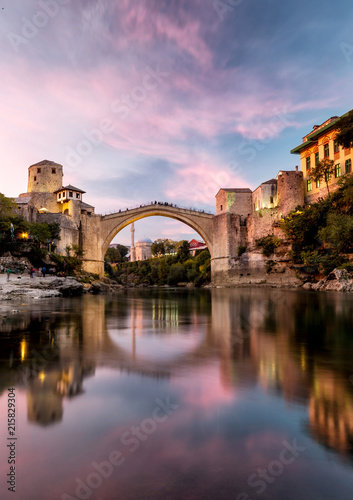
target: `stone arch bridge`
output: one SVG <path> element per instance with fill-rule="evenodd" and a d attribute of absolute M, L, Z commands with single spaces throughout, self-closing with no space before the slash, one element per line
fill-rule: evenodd
<path fill-rule="evenodd" d="M 228 272 L 232 261 L 236 257 L 238 245 L 245 243 L 239 216 L 227 213 L 215 215 L 201 211 L 183 208 L 168 203 L 155 203 L 106 215 L 94 215 L 84 217 L 81 221 L 80 241 L 84 254 L 84 270 L 104 276 L 104 256 L 112 240 L 123 228 L 136 221 L 150 216 L 160 216 L 172 218 L 186 224 L 199 234 L 205 242 L 211 254 L 211 261 L 212 279 L 217 278 L 222 279 L 222 272 Z"/>

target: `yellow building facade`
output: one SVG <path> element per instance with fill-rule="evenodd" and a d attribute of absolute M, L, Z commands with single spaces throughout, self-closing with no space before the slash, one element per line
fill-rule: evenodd
<path fill-rule="evenodd" d="M 326 158 L 334 161 L 335 168 L 335 172 L 330 178 L 328 184 L 331 193 L 339 187 L 338 182 L 341 176 L 352 172 L 352 162 L 353 152 L 352 148 L 346 149 L 339 145 L 336 139 L 338 131 L 338 123 L 341 117 L 335 116 L 330 118 L 320 125 L 314 125 L 313 129 L 310 133 L 303 137 L 303 142 L 291 151 L 292 154 L 300 154 L 300 168 L 303 173 L 304 183 L 304 191 L 305 203 L 314 203 L 320 198 L 326 197 L 328 193 L 326 183 L 323 179 L 316 183 L 310 179 L 311 169 L 320 161 Z"/>

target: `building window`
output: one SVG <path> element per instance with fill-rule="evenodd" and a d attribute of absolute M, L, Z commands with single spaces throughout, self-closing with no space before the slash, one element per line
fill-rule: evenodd
<path fill-rule="evenodd" d="M 220 205 L 220 209 L 222 212 L 223 208 L 223 205 Z"/>
<path fill-rule="evenodd" d="M 339 151 L 339 144 L 337 140 L 335 140 L 334 143 L 334 153 L 338 153 Z"/>
<path fill-rule="evenodd" d="M 58 196 L 58 198 L 61 198 L 61 193 L 59 193 Z"/>
<path fill-rule="evenodd" d="M 319 162 L 319 153 L 317 153 L 319 152 L 315 153 L 315 166 L 317 166 Z"/>
<path fill-rule="evenodd" d="M 306 159 L 306 170 L 309 171 L 311 166 L 311 159 L 309 155 Z"/>
<path fill-rule="evenodd" d="M 346 160 L 345 165 L 345 170 L 346 174 L 349 173 L 351 173 L 351 159 L 347 159 L 349 160 Z"/>
<path fill-rule="evenodd" d="M 329 182 L 331 178 L 331 174 L 329 173 L 325 173 L 325 181 L 328 182 Z"/>
<path fill-rule="evenodd" d="M 76 198 L 79 199 L 80 198 L 80 194 L 78 193 L 76 193 Z"/>
<path fill-rule="evenodd" d="M 37 178 L 35 177 L 37 176 L 34 176 L 34 180 L 35 182 Z"/>
<path fill-rule="evenodd" d="M 273 196 L 270 196 L 270 204 L 273 204 L 274 200 Z"/>
<path fill-rule="evenodd" d="M 56 174 L 56 169 L 54 168 L 52 168 L 52 174 Z"/>
<path fill-rule="evenodd" d="M 37 172 L 38 174 L 41 173 L 41 168 L 37 168 Z"/>
<path fill-rule="evenodd" d="M 73 192 L 71 191 L 69 191 L 69 197 L 73 198 L 71 197 L 73 197 Z"/>
<path fill-rule="evenodd" d="M 329 157 L 329 145 L 327 142 L 324 146 L 324 156 L 325 158 Z"/>
<path fill-rule="evenodd" d="M 316 182 L 316 188 L 320 188 L 320 180 L 319 178 Z"/>
<path fill-rule="evenodd" d="M 312 191 L 312 180 L 310 179 L 308 180 L 307 181 L 307 190 L 308 192 Z"/>
<path fill-rule="evenodd" d="M 335 167 L 335 177 L 337 178 L 341 176 L 341 168 L 340 164 L 336 164 Z"/>

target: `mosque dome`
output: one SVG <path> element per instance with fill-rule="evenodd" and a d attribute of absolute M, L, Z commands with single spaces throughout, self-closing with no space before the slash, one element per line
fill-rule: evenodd
<path fill-rule="evenodd" d="M 141 239 L 140 239 L 136 242 L 139 243 L 153 243 L 151 239 L 147 238 L 143 238 Z"/>

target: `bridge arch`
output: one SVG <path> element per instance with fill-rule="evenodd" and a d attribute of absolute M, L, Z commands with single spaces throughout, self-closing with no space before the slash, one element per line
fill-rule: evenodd
<path fill-rule="evenodd" d="M 213 234 L 214 215 L 203 211 L 194 210 L 177 207 L 170 204 L 154 203 L 156 204 L 145 205 L 132 209 L 117 212 L 103 216 L 99 215 L 87 217 L 82 221 L 82 225 L 80 231 L 81 244 L 84 251 L 83 267 L 86 271 L 104 276 L 104 256 L 112 240 L 123 228 L 136 221 L 148 217 L 159 216 L 171 218 L 179 221 L 187 225 L 200 235 L 205 242 L 210 252 L 213 261 L 215 250 L 215 240 Z"/>
<path fill-rule="evenodd" d="M 132 223 L 147 217 L 159 216 L 171 218 L 189 226 L 203 238 L 212 256 L 213 250 L 213 236 L 212 232 L 213 226 L 213 215 L 202 212 L 174 207 L 170 205 L 161 205 L 156 204 L 139 207 L 135 209 L 108 215 L 102 217 L 101 229 L 102 243 L 102 254 L 103 258 L 113 238 L 124 228 Z"/>

